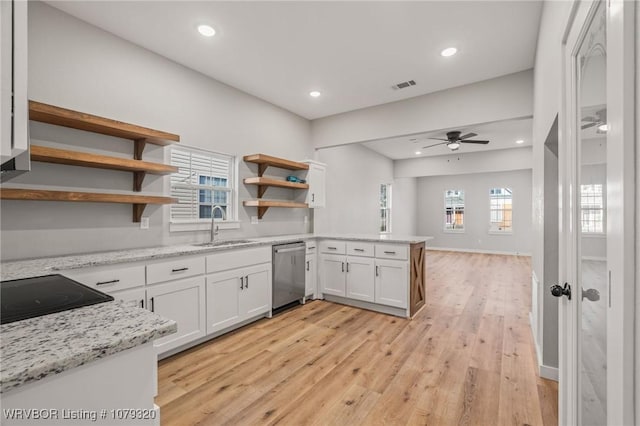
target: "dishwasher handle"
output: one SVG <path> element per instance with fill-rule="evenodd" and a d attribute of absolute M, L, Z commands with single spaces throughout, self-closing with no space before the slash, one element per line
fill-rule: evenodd
<path fill-rule="evenodd" d="M 305 247 L 303 246 L 299 247 L 289 248 L 280 249 L 276 249 L 273 251 L 277 254 L 287 253 L 294 252 L 299 252 L 299 251 L 303 252 L 305 251 Z"/>

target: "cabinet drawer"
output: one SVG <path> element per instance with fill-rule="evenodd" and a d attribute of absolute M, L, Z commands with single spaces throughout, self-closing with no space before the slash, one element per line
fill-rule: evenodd
<path fill-rule="evenodd" d="M 236 250 L 224 251 L 212 254 L 206 257 L 206 269 L 207 273 L 217 272 L 227 270 L 263 263 L 271 263 L 272 259 L 272 246 L 264 246 L 262 247 Z"/>
<path fill-rule="evenodd" d="M 318 249 L 317 248 L 317 241 L 315 240 L 311 240 L 306 242 L 306 254 L 312 254 L 317 253 Z"/>
<path fill-rule="evenodd" d="M 182 257 L 162 262 L 148 265 L 146 270 L 147 276 L 147 284 L 152 284 L 177 279 L 204 274 L 205 270 L 205 257 Z"/>
<path fill-rule="evenodd" d="M 347 255 L 354 256 L 361 256 L 374 257 L 374 244 L 370 243 L 362 242 L 347 242 L 346 247 L 346 251 Z"/>
<path fill-rule="evenodd" d="M 124 267 L 120 266 L 116 267 L 112 266 L 63 271 L 62 270 L 61 274 L 88 286 L 110 294 L 114 292 L 128 289 L 145 285 L 145 266 L 142 265 Z"/>
<path fill-rule="evenodd" d="M 407 260 L 408 258 L 409 249 L 408 245 L 396 244 L 375 244 L 375 257 L 378 258 L 394 259 L 403 260 Z"/>
<path fill-rule="evenodd" d="M 343 241 L 330 240 L 320 241 L 320 250 L 322 253 L 337 254 L 346 254 L 346 243 Z"/>

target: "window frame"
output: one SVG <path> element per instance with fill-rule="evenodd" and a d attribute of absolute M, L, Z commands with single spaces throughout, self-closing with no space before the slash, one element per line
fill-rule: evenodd
<path fill-rule="evenodd" d="M 512 235 L 514 227 L 513 215 L 514 209 L 514 204 L 513 189 L 510 187 L 491 187 L 489 190 L 489 225 L 488 234 L 495 235 Z M 491 192 L 497 189 L 510 191 L 509 192 L 511 203 L 511 207 L 510 211 L 511 213 L 510 224 L 510 228 L 502 230 L 498 229 L 493 229 L 493 223 L 498 223 L 493 221 L 493 211 L 502 212 L 503 219 L 503 223 L 506 210 L 504 207 L 504 202 L 501 209 L 494 209 L 492 204 L 493 196 L 496 195 Z M 497 198 L 503 200 L 507 197 L 503 197 L 501 198 Z"/>
<path fill-rule="evenodd" d="M 465 218 L 466 208 L 466 195 L 464 189 L 446 189 L 443 193 L 443 232 L 448 233 L 465 233 L 466 227 L 465 228 L 466 222 Z M 454 224 L 454 228 L 448 228 L 447 215 L 447 196 L 450 191 L 456 194 L 461 194 L 462 198 L 462 204 L 461 208 L 462 216 L 462 228 L 455 228 L 455 222 Z M 461 206 L 451 206 L 452 210 L 452 215 L 456 218 L 457 210 Z"/>
<path fill-rule="evenodd" d="M 225 177 L 220 176 L 218 177 L 228 179 L 229 185 L 225 187 L 213 185 L 202 185 L 189 183 L 180 185 L 175 185 L 169 178 L 169 192 L 173 197 L 173 189 L 177 186 L 194 190 L 194 201 L 191 205 L 199 212 L 202 205 L 215 205 L 215 203 L 200 202 L 201 195 L 199 190 L 221 191 L 226 192 L 229 198 L 225 204 L 227 206 L 226 213 L 226 220 L 216 218 L 216 225 L 221 229 L 236 229 L 240 227 L 240 223 L 238 217 L 239 213 L 238 180 L 238 159 L 236 155 L 190 146 L 181 145 L 179 146 L 172 146 L 167 152 L 168 159 L 167 163 L 173 165 L 171 158 L 173 150 L 208 156 L 212 158 L 223 158 L 229 162 L 230 168 L 228 175 Z M 211 218 L 174 219 L 171 209 L 172 205 L 169 205 L 169 231 L 174 232 L 189 231 L 210 230 L 211 224 Z M 196 172 L 199 180 L 203 177 L 215 178 L 219 176 L 211 176 Z"/>
<path fill-rule="evenodd" d="M 606 222 L 607 218 L 606 214 L 607 210 L 606 201 L 606 189 L 604 184 L 600 183 L 594 184 L 581 184 L 579 196 L 580 196 L 580 203 L 579 207 L 580 211 L 580 235 L 588 237 L 595 237 L 604 236 L 606 233 Z M 583 224 L 582 211 L 585 210 L 582 206 L 583 190 L 585 186 L 600 186 L 600 195 L 602 207 L 600 208 L 590 208 L 586 210 L 597 211 L 602 211 L 601 219 L 601 223 L 602 231 L 583 231 Z"/>
<path fill-rule="evenodd" d="M 379 198 L 380 206 L 380 234 L 392 234 L 392 183 L 381 183 L 380 186 Z M 386 186 L 386 205 L 383 206 L 382 193 L 382 188 Z M 384 213 L 386 210 L 386 215 Z"/>

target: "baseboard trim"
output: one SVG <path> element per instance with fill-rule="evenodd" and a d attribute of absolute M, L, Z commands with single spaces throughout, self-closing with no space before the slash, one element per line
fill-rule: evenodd
<path fill-rule="evenodd" d="M 488 250 L 478 249 L 456 248 L 437 247 L 431 246 L 427 246 L 427 250 L 442 251 L 462 252 L 475 253 L 490 254 L 503 255 L 522 256 L 531 257 L 531 253 L 524 253 L 504 251 Z"/>
<path fill-rule="evenodd" d="M 554 367 L 550 367 L 545 365 L 540 364 L 539 367 L 539 373 L 540 377 L 558 382 L 559 378 L 559 372 L 558 368 Z"/>

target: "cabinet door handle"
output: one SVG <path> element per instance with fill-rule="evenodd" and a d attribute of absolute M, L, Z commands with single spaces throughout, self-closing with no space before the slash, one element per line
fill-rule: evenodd
<path fill-rule="evenodd" d="M 396 252 L 394 251 L 384 251 L 385 254 L 396 254 Z"/>
<path fill-rule="evenodd" d="M 248 276 L 246 276 L 245 279 L 245 289 L 248 289 Z"/>
<path fill-rule="evenodd" d="M 379 276 L 379 267 L 377 264 L 375 267 L 375 272 L 376 276 Z"/>
<path fill-rule="evenodd" d="M 358 248 L 354 248 L 354 251 L 360 252 L 364 252 L 366 250 Z"/>
<path fill-rule="evenodd" d="M 240 289 L 243 290 L 244 288 L 244 277 L 240 277 L 240 280 L 241 284 Z"/>
<path fill-rule="evenodd" d="M 171 272 L 179 272 L 186 271 L 190 268 L 186 267 L 181 267 L 183 268 L 176 268 L 171 270 Z"/>
<path fill-rule="evenodd" d="M 154 297 L 152 297 L 150 298 L 151 306 L 151 311 L 154 312 L 155 312 L 155 308 Z"/>
<path fill-rule="evenodd" d="M 346 272 L 349 272 L 349 262 L 347 262 L 346 265 Z"/>
<path fill-rule="evenodd" d="M 345 264 L 346 263 L 342 262 L 342 272 L 345 272 Z"/>
<path fill-rule="evenodd" d="M 144 299 L 141 299 L 140 302 L 140 307 L 143 308 L 144 308 Z"/>
<path fill-rule="evenodd" d="M 118 279 L 113 279 L 113 280 L 98 282 L 97 281 L 96 286 L 98 286 L 112 284 L 120 282 L 120 280 Z"/>
<path fill-rule="evenodd" d="M 306 261 L 306 271 L 310 271 L 310 261 Z"/>
<path fill-rule="evenodd" d="M 312 202 L 315 202 L 315 193 L 312 193 Z"/>

